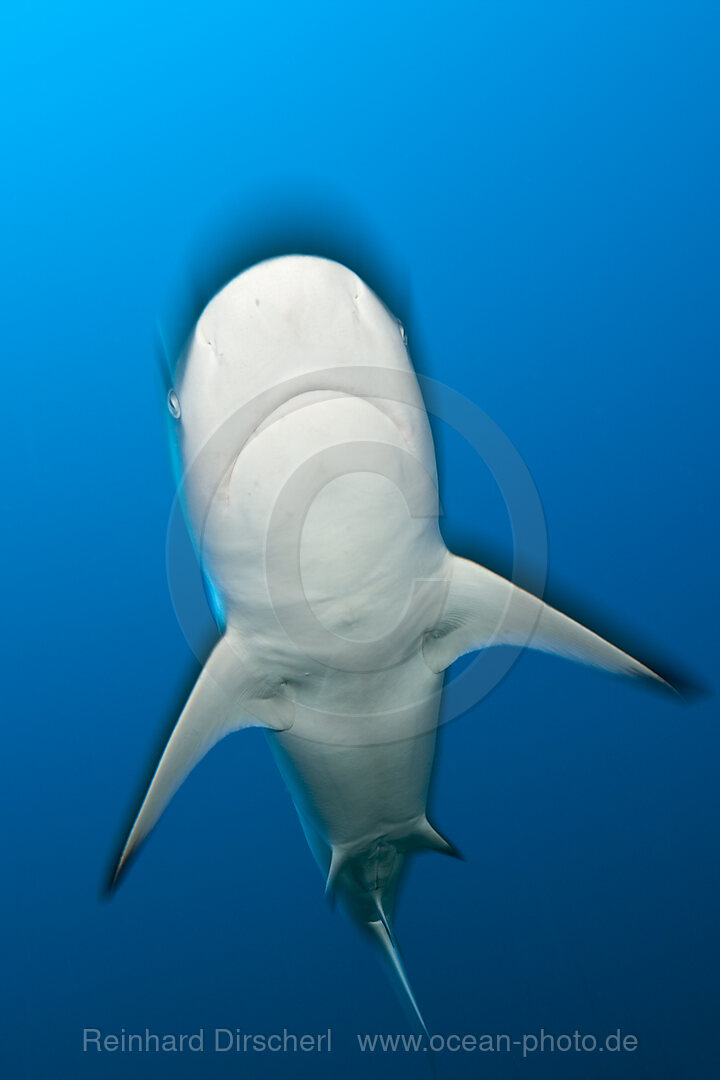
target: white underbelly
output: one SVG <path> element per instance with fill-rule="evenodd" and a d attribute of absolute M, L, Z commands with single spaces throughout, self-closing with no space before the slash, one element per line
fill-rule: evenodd
<path fill-rule="evenodd" d="M 271 735 L 277 759 L 301 818 L 330 845 L 362 846 L 380 836 L 392 838 L 408 836 L 414 822 L 424 817 L 433 761 L 442 677 L 429 672 L 419 651 L 404 663 L 384 673 L 359 675 L 337 674 L 314 686 L 311 674 L 308 687 L 292 688 L 300 702 L 292 732 Z"/>
<path fill-rule="evenodd" d="M 275 752 L 303 822 L 329 845 L 358 845 L 381 836 L 406 836 L 414 820 L 423 817 L 432 767 L 442 678 L 432 673 L 423 660 L 421 644 L 424 633 L 436 623 L 445 598 L 449 559 L 437 525 L 438 502 L 433 451 L 426 418 L 393 409 L 353 396 L 314 391 L 281 407 L 250 436 L 214 491 L 202 493 L 211 506 L 205 521 L 193 521 L 202 562 L 223 604 L 228 625 L 247 640 L 260 667 L 282 680 L 296 707 L 292 732 L 272 736 Z"/>
<path fill-rule="evenodd" d="M 426 625 L 431 626 L 441 598 L 437 590 L 419 584 L 442 577 L 446 554 L 437 525 L 437 494 L 431 439 L 414 446 L 396 421 L 371 402 L 355 397 L 305 395 L 306 400 L 276 414 L 248 440 L 214 492 L 205 522 L 194 522 L 201 559 L 222 601 L 228 623 L 238 628 L 252 625 L 254 635 L 277 637 L 285 646 L 310 647 L 310 656 L 325 662 L 332 655 L 331 639 L 361 643 L 384 642 L 400 656 Z"/>

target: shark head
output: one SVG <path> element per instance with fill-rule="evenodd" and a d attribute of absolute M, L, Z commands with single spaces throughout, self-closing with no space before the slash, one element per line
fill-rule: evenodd
<path fill-rule="evenodd" d="M 267 260 L 247 269 L 217 293 L 204 309 L 179 360 L 168 402 L 170 412 L 180 419 L 185 457 L 193 459 L 221 427 L 230 425 L 236 440 L 242 440 L 288 398 L 317 387 L 317 373 L 361 366 L 377 367 L 403 360 L 405 353 L 404 328 L 372 291 L 351 270 L 331 260 L 299 255 L 291 255 Z M 238 424 L 232 429 L 232 417 L 238 417 Z"/>

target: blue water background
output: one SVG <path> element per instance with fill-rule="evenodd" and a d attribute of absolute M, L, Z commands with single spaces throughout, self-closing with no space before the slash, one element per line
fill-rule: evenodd
<path fill-rule="evenodd" d="M 717 686 L 718 536 L 717 437 L 719 310 L 718 6 L 709 2 L 549 2 L 144 4 L 5 4 L 0 35 L 2 100 L 3 521 L 2 990 L 0 1056 L 7 1078 L 164 1077 L 427 1075 L 412 1057 L 362 1057 L 354 1033 L 405 1029 L 404 1019 L 378 965 L 341 915 L 324 904 L 321 880 L 261 734 L 227 739 L 187 781 L 112 902 L 101 900 L 102 884 L 152 761 L 197 667 L 173 613 L 165 575 L 165 538 L 173 490 L 155 362 L 156 320 L 173 347 L 189 314 L 241 251 L 305 243 L 366 268 L 404 317 L 419 370 L 470 397 L 505 431 L 529 466 L 545 507 L 550 545 L 549 595 L 712 690 Z M 434 821 L 467 855 L 466 864 L 427 855 L 413 865 L 396 923 L 415 990 L 432 1032 L 632 1032 L 640 1042 L 635 1054 L 441 1054 L 439 1076 L 708 1078 L 717 1072 L 718 708 L 712 692 L 683 705 L 626 682 L 539 655 L 526 655 L 488 700 L 445 730 L 433 798 Z M 447 544 L 509 572 L 512 538 L 501 494 L 471 448 L 443 424 L 437 429 Z M 81 1054 L 81 1029 L 195 1031 L 201 1027 L 334 1032 L 328 1056 Z"/>

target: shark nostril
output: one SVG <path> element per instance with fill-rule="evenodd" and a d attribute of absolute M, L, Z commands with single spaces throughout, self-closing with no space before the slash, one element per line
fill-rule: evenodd
<path fill-rule="evenodd" d="M 174 389 L 169 390 L 167 402 L 169 411 L 175 419 L 179 419 L 181 416 L 181 408 L 178 396 Z"/>

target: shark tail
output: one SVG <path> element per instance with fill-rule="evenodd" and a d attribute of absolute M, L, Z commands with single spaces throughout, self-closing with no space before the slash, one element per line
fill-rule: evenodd
<path fill-rule="evenodd" d="M 379 891 L 375 890 L 372 894 L 375 905 L 380 921 L 385 929 L 391 940 L 391 941 L 395 942 L 394 932 L 391 925 L 387 914 L 385 910 L 382 898 Z"/>
<path fill-rule="evenodd" d="M 380 918 L 367 924 L 369 930 L 379 945 L 383 955 L 384 965 L 388 973 L 392 984 L 410 1020 L 419 1027 L 429 1046 L 430 1037 L 423 1017 L 409 981 L 399 949 L 394 934 L 383 912 Z"/>

